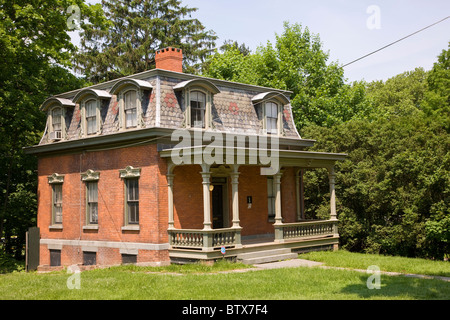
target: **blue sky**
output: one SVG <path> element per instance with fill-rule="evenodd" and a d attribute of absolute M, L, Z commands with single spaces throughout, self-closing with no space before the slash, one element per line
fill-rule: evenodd
<path fill-rule="evenodd" d="M 275 34 L 283 33 L 283 22 L 297 23 L 309 28 L 310 32 L 319 35 L 324 49 L 330 53 L 329 62 L 337 61 L 342 65 L 354 60 L 450 15 L 450 0 L 386 0 L 382 1 L 370 0 L 318 0 L 314 1 L 298 0 L 182 0 L 183 5 L 199 8 L 193 16 L 199 19 L 207 29 L 215 31 L 219 38 L 216 45 L 220 46 L 227 39 L 244 43 L 253 51 L 260 45 L 275 41 Z M 413 70 L 417 67 L 422 67 L 426 70 L 431 69 L 438 55 L 447 48 L 450 40 L 450 18 L 441 23 L 344 68 L 347 81 L 366 80 L 385 80 L 405 71 Z M 370 6 L 375 6 L 380 11 L 367 11 Z M 368 20 L 374 25 L 380 28 L 369 28 L 367 24 Z M 87 0 L 92 4 L 101 0 Z"/>
<path fill-rule="evenodd" d="M 199 8 L 195 15 L 207 28 L 214 30 L 219 38 L 216 44 L 221 45 L 225 39 L 229 39 L 244 43 L 253 50 L 262 44 L 266 44 L 268 40 L 274 43 L 276 33 L 281 34 L 283 30 L 283 21 L 300 24 L 304 27 L 308 27 L 311 32 L 320 36 L 324 49 L 330 53 L 329 61 L 337 61 L 341 64 L 345 64 L 444 18 L 450 15 L 450 0 L 409 1 L 399 0 L 384 1 L 346 0 L 318 0 L 314 1 L 290 0 L 181 0 L 184 5 Z M 443 22 L 362 60 L 345 67 L 345 76 L 349 81 L 362 80 L 385 80 L 400 73 L 420 67 L 429 70 L 442 50 L 447 48 L 450 38 L 450 18 Z M 374 17 L 375 11 L 366 12 L 371 4 L 379 7 L 379 15 Z M 380 29 L 368 29 L 367 20 Z"/>

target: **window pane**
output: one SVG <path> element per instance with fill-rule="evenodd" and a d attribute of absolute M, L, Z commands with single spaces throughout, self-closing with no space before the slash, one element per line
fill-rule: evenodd
<path fill-rule="evenodd" d="M 54 223 L 62 223 L 62 184 L 57 184 L 53 185 L 53 208 L 54 218 L 53 216 Z"/>
<path fill-rule="evenodd" d="M 136 109 L 128 109 L 130 110 L 126 110 L 126 127 L 136 127 L 137 125 L 137 118 Z"/>
<path fill-rule="evenodd" d="M 138 179 L 128 179 L 127 182 L 127 200 L 130 201 L 137 201 L 139 200 L 139 196 Z"/>
<path fill-rule="evenodd" d="M 206 96 L 204 93 L 197 91 L 193 91 L 190 96 L 191 118 L 191 125 L 194 127 L 204 128 L 205 126 L 205 121 L 204 123 L 205 118 L 206 102 Z"/>
<path fill-rule="evenodd" d="M 98 203 L 89 203 L 89 223 L 93 224 L 97 224 L 98 222 Z"/>
<path fill-rule="evenodd" d="M 134 224 L 139 223 L 139 203 L 137 202 L 129 202 L 128 205 L 128 221 L 130 224 Z"/>
<path fill-rule="evenodd" d="M 52 111 L 52 119 L 53 131 L 60 131 L 61 129 L 61 124 L 62 110 L 61 108 L 57 108 Z"/>
<path fill-rule="evenodd" d="M 136 91 L 133 90 L 131 91 L 126 92 L 124 96 L 125 110 L 132 109 L 136 108 Z"/>

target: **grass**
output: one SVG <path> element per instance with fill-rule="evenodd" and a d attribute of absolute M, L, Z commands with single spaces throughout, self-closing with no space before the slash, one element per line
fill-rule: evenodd
<path fill-rule="evenodd" d="M 415 258 L 396 257 L 372 254 L 353 253 L 343 250 L 332 252 L 328 251 L 312 252 L 300 255 L 299 258 L 315 261 L 323 262 L 328 266 L 341 267 L 366 270 L 370 266 L 375 265 L 379 267 L 381 271 L 395 272 L 415 274 L 441 276 L 446 277 L 450 277 L 450 262 L 444 261 L 437 261 Z"/>
<path fill-rule="evenodd" d="M 441 280 L 423 279 L 381 275 L 381 290 L 369 290 L 366 285 L 368 274 L 354 271 L 301 267 L 242 272 L 220 272 L 235 269 L 241 269 L 247 266 L 224 261 L 212 266 L 207 266 L 199 264 L 183 266 L 151 267 L 123 266 L 85 271 L 80 274 L 80 289 L 68 289 L 67 282 L 71 274 L 61 271 L 42 274 L 35 273 L 17 272 L 0 275 L 0 299 L 67 300 L 73 299 L 90 300 L 118 300 L 122 299 L 171 300 L 293 300 L 309 299 L 316 300 L 411 299 L 426 300 L 433 299 L 448 300 L 450 296 L 450 284 Z M 339 256 L 347 254 L 340 252 L 331 252 L 327 254 Z M 345 264 L 350 264 L 351 254 L 345 260 Z M 329 255 L 328 260 L 332 260 Z"/>

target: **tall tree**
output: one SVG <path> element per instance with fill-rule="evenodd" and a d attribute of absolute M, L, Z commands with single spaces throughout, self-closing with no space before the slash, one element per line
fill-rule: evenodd
<path fill-rule="evenodd" d="M 364 97 L 365 85 L 362 81 L 350 85 L 345 83 L 343 71 L 336 63 L 328 63 L 329 54 L 323 50 L 319 36 L 311 33 L 308 28 L 304 28 L 299 24 L 290 24 L 285 21 L 283 34 L 276 36 L 276 41 L 274 45 L 269 42 L 264 46 L 259 46 L 254 54 L 244 53 L 234 45 L 224 46 L 225 52 L 221 53 L 217 52 L 208 62 L 204 74 L 208 76 L 226 80 L 235 81 L 271 87 L 293 91 L 291 98 L 291 103 L 296 124 L 298 129 L 312 123 L 320 125 L 329 126 L 357 117 L 362 118 L 368 116 L 370 106 Z"/>
<path fill-rule="evenodd" d="M 181 5 L 181 0 L 102 0 L 102 4 L 108 24 L 96 24 L 86 25 L 81 35 L 81 47 L 76 59 L 77 69 L 85 75 L 89 81 L 96 83 L 148 70 L 154 67 L 155 50 L 170 46 L 182 48 L 184 56 L 184 69 L 192 73 L 196 72 L 215 47 L 216 34 L 212 31 L 206 30 L 200 21 L 191 17 L 197 9 Z"/>
<path fill-rule="evenodd" d="M 76 50 L 68 34 L 69 26 L 67 22 L 71 15 L 66 12 L 70 6 L 76 4 L 85 17 L 95 16 L 99 8 L 85 5 L 83 1 L 53 0 L 0 0 L 0 177 L 0 236 L 5 238 L 4 250 L 20 255 L 26 229 L 33 224 L 36 216 L 36 159 L 24 154 L 22 148 L 38 143 L 45 125 L 45 116 L 38 108 L 48 96 L 82 86 L 82 82 L 68 71 L 71 55 Z"/>

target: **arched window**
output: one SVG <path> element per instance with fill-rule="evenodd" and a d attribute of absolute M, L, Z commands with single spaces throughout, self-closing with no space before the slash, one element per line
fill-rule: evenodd
<path fill-rule="evenodd" d="M 266 125 L 266 129 L 268 134 L 277 134 L 278 132 L 278 106 L 276 103 L 272 102 L 266 102 L 265 105 Z"/>
<path fill-rule="evenodd" d="M 92 100 L 88 100 L 85 104 L 86 112 L 86 118 L 87 134 L 93 134 L 97 133 L 97 109 L 96 104 L 97 106 L 97 101 L 94 99 L 90 99 Z"/>
<path fill-rule="evenodd" d="M 197 91 L 192 91 L 190 94 L 191 119 L 191 123 L 192 127 L 199 128 L 205 128 L 205 122 L 206 100 L 206 96 L 203 92 Z"/>
<path fill-rule="evenodd" d="M 56 108 L 54 108 L 51 113 L 52 117 L 52 131 L 53 133 L 52 138 L 55 139 L 61 139 L 62 137 L 62 108 L 58 107 Z"/>
<path fill-rule="evenodd" d="M 125 124 L 126 128 L 137 127 L 137 103 L 136 96 L 137 98 L 136 91 L 134 90 L 130 90 L 124 93 L 124 100 L 125 120 Z"/>

